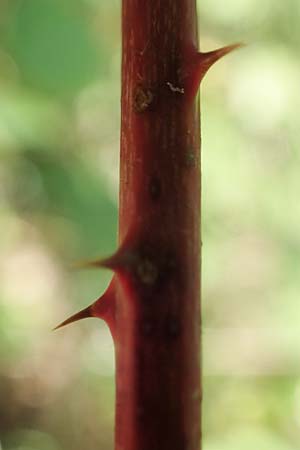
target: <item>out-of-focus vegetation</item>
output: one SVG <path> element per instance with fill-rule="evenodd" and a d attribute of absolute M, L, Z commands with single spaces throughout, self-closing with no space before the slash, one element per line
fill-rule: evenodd
<path fill-rule="evenodd" d="M 120 82 L 120 2 L 103 0 L 3 0 L 0 5 L 0 224 L 1 259 L 0 264 L 0 447 L 4 450 L 77 450 L 113 449 L 114 362 L 112 342 L 104 323 L 90 320 L 56 333 L 49 332 L 59 321 L 90 302 L 102 293 L 110 277 L 110 273 L 70 271 L 70 262 L 108 254 L 116 248 L 117 214 Z M 200 33 L 203 50 L 241 40 L 249 43 L 248 47 L 226 58 L 210 71 L 202 87 L 203 183 L 203 269 L 204 363 L 204 450 L 290 450 L 298 448 L 300 439 L 300 322 L 298 301 L 300 289 L 299 265 L 300 235 L 299 115 L 300 97 L 299 27 L 300 11 L 298 0 L 284 2 L 269 0 L 202 0 Z"/>

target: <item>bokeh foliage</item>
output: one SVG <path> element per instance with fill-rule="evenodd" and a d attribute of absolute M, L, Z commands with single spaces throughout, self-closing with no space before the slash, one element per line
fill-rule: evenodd
<path fill-rule="evenodd" d="M 111 275 L 105 272 L 79 272 L 69 269 L 73 261 L 107 255 L 115 249 L 117 238 L 118 171 L 120 81 L 120 2 L 116 0 L 3 0 L 0 5 L 0 304 L 0 446 L 5 450 L 52 450 L 113 448 L 114 363 L 112 342 L 104 323 L 90 320 L 53 334 L 50 329 L 69 314 L 86 305 L 102 293 Z M 202 0 L 200 34 L 203 51 L 240 40 L 250 43 L 247 47 L 219 63 L 204 80 L 201 94 L 203 151 L 203 220 L 204 450 L 289 450 L 297 448 L 300 437 L 299 319 L 298 302 L 300 283 L 298 274 L 300 241 L 299 162 L 299 36 L 298 29 L 300 10 L 298 1 L 246 0 Z"/>

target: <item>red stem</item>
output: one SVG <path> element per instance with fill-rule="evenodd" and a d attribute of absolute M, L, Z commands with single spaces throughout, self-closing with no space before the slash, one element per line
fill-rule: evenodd
<path fill-rule="evenodd" d="M 200 315 L 199 311 L 200 283 L 199 277 L 200 189 L 199 120 L 197 104 L 185 94 L 192 77 L 185 79 L 182 75 L 197 55 L 197 32 L 195 0 L 123 0 L 122 111 L 120 200 L 120 219 L 119 234 L 121 247 L 135 256 L 135 262 L 124 270 L 116 294 L 116 349 L 117 371 L 116 450 L 195 450 L 199 448 L 200 436 L 200 372 L 199 367 Z"/>

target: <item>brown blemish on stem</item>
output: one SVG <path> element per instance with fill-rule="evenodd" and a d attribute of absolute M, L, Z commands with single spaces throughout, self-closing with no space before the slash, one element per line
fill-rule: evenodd
<path fill-rule="evenodd" d="M 149 285 L 153 285 L 156 281 L 158 277 L 158 269 L 155 264 L 151 261 L 149 259 L 145 258 L 146 259 L 143 259 L 138 263 L 136 271 L 137 271 L 137 275 L 140 280 L 143 284 Z"/>
<path fill-rule="evenodd" d="M 143 86 L 139 84 L 136 87 L 133 94 L 133 108 L 136 113 L 142 113 L 147 110 L 149 109 L 149 108 L 153 103 L 154 99 L 154 95 L 153 90 L 148 87 Z"/>

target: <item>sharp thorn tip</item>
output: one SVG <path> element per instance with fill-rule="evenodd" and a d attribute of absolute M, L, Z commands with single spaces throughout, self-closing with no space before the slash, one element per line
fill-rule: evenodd
<path fill-rule="evenodd" d="M 99 268 L 106 267 L 105 262 L 105 260 L 94 260 L 90 261 L 79 261 L 71 264 L 71 269 L 80 269 L 95 268 Z"/>
<path fill-rule="evenodd" d="M 200 54 L 200 58 L 206 60 L 207 60 L 209 66 L 210 66 L 224 56 L 246 45 L 242 43 L 235 43 L 209 52 L 201 53 Z"/>
<path fill-rule="evenodd" d="M 91 309 L 90 305 L 89 307 L 86 308 L 82 310 L 68 318 L 52 329 L 52 331 L 54 331 L 59 329 L 67 325 L 80 320 L 94 316 L 93 315 Z"/>

